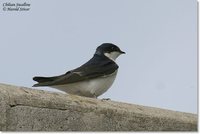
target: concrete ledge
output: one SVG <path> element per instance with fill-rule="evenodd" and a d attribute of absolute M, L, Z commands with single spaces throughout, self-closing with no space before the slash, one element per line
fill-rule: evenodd
<path fill-rule="evenodd" d="M 39 90 L 33 90 L 28 88 L 22 87 L 11 86 L 11 85 L 0 84 L 0 130 L 3 131 L 197 131 L 197 115 L 188 113 L 178 112 L 156 108 L 123 103 L 111 101 L 103 101 L 96 99 L 58 93 L 53 93 L 45 91 Z"/>

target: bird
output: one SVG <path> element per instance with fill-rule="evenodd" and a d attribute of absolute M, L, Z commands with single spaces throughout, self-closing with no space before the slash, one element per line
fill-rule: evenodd
<path fill-rule="evenodd" d="M 37 76 L 33 77 L 34 82 L 35 81 L 39 83 L 33 85 L 33 87 L 39 87 L 46 86 L 60 90 L 70 94 L 87 97 L 94 98 L 96 98 L 104 93 L 110 88 L 114 81 L 116 77 L 118 70 L 119 66 L 117 65 L 115 61 L 118 57 L 119 55 L 124 54 L 125 54 L 118 46 L 112 43 L 104 43 L 97 47 L 95 52 L 92 58 L 84 64 L 77 68 L 66 72 L 66 73 L 61 75 L 50 77 L 45 77 Z"/>

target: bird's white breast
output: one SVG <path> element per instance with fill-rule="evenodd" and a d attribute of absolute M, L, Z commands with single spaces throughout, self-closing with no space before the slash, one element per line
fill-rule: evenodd
<path fill-rule="evenodd" d="M 52 86 L 52 87 L 68 93 L 82 96 L 91 97 L 97 97 L 104 93 L 105 92 L 110 88 L 113 83 L 115 79 L 117 74 L 117 69 L 114 73 L 108 76 L 104 76 L 99 78 L 92 79 L 79 82 L 62 85 L 60 85 Z"/>

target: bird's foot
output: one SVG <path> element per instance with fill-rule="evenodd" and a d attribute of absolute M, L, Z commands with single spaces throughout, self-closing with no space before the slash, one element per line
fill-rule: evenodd
<path fill-rule="evenodd" d="M 112 99 L 109 98 L 105 98 L 101 99 L 101 101 L 108 101 Z"/>

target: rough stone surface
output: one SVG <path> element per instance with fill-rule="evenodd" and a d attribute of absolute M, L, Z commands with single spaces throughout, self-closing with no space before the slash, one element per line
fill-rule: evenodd
<path fill-rule="evenodd" d="M 3 131 L 197 131 L 197 115 L 193 114 L 173 111 L 156 108 L 124 103 L 111 101 L 102 101 L 102 100 L 70 95 L 59 93 L 54 93 L 41 90 L 36 90 L 23 87 L 12 86 L 10 85 L 0 84 L 0 130 Z"/>

